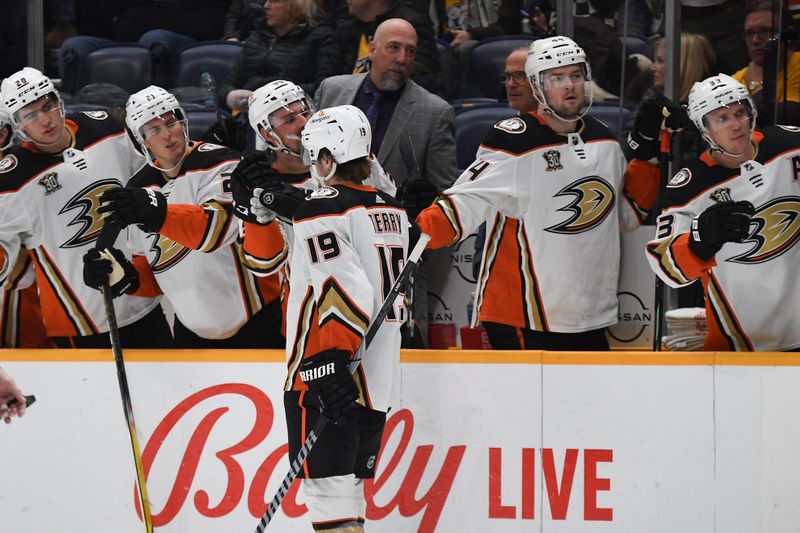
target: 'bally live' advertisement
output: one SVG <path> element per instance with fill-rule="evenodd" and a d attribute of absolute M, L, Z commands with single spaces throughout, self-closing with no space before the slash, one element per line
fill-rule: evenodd
<path fill-rule="evenodd" d="M 369 532 L 521 532 L 708 533 L 796 532 L 800 519 L 800 423 L 789 406 L 799 404 L 797 361 L 763 353 L 764 366 L 753 359 L 722 364 L 711 354 L 567 354 L 468 352 L 405 352 L 400 395 L 388 418 L 376 478 L 364 484 Z M 130 350 L 128 370 L 155 528 L 163 533 L 252 531 L 289 468 L 281 390 L 284 374 L 280 353 L 265 351 L 243 357 L 233 352 L 166 352 L 153 356 Z M 135 492 L 135 473 L 111 354 L 74 352 L 33 352 L 33 356 L 0 351 L 0 363 L 37 401 L 24 418 L 0 429 L 0 480 L 0 532 L 142 532 Z M 268 531 L 311 531 L 302 490 L 294 484 Z"/>

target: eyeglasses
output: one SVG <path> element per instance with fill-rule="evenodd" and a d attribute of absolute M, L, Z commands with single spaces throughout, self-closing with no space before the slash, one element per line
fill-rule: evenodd
<path fill-rule="evenodd" d="M 26 112 L 23 110 L 18 118 L 18 123 L 22 126 L 27 126 L 37 121 L 42 116 L 61 109 L 61 101 L 54 99 L 48 99 L 48 101 L 37 110 Z"/>
<path fill-rule="evenodd" d="M 773 33 L 772 28 L 762 28 L 760 29 L 754 29 L 748 30 L 744 32 L 744 36 L 745 40 L 752 40 L 757 37 L 763 40 L 766 40 L 772 37 Z"/>
<path fill-rule="evenodd" d="M 513 80 L 516 83 L 523 83 L 527 81 L 527 77 L 525 71 L 516 71 L 512 72 L 505 72 L 501 73 L 500 78 L 501 83 L 506 84 Z"/>
<path fill-rule="evenodd" d="M 146 126 L 142 128 L 142 134 L 144 139 L 146 140 L 159 135 L 165 128 L 170 131 L 174 129 L 179 125 L 183 124 L 183 121 L 176 117 L 172 117 L 164 123 L 163 127 L 159 125 L 153 126 Z"/>

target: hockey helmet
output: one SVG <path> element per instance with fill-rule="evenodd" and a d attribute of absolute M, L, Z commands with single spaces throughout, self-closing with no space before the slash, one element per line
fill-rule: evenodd
<path fill-rule="evenodd" d="M 746 87 L 727 74 L 720 74 L 695 83 L 688 94 L 688 114 L 690 119 L 713 147 L 719 149 L 708 136 L 708 127 L 705 117 L 711 111 L 739 102 L 746 106 L 751 114 L 751 131 L 755 126 L 757 111 Z"/>
<path fill-rule="evenodd" d="M 591 82 L 591 70 L 584 51 L 577 43 L 568 37 L 560 36 L 549 37 L 531 42 L 525 66 L 525 72 L 532 87 L 534 95 L 541 106 L 546 110 L 555 114 L 547 102 L 543 91 L 544 85 L 544 75 L 546 71 L 556 68 L 579 64 L 583 72 L 586 83 Z M 591 107 L 592 94 L 590 89 L 587 94 L 588 103 Z"/>
<path fill-rule="evenodd" d="M 300 155 L 287 148 L 280 137 L 274 132 L 274 128 L 278 126 L 271 118 L 274 112 L 282 108 L 289 111 L 289 105 L 299 101 L 302 105 L 298 113 L 310 115 L 314 110 L 310 100 L 302 88 L 292 82 L 283 80 L 275 80 L 259 88 L 249 96 L 248 110 L 249 120 L 251 126 L 259 137 L 264 141 L 269 148 L 275 151 L 283 151 L 299 157 Z M 264 139 L 260 132 L 261 127 L 275 139 L 272 143 Z"/>
<path fill-rule="evenodd" d="M 330 174 L 321 178 L 316 175 L 316 163 L 323 149 L 329 150 L 336 165 L 355 160 L 364 157 L 369 157 L 371 146 L 371 131 L 369 123 L 363 112 L 357 107 L 350 105 L 342 105 L 321 110 L 314 113 L 306 125 L 301 135 L 304 154 L 304 162 L 311 165 L 311 172 L 322 185 L 335 171 L 335 165 Z"/>
<path fill-rule="evenodd" d="M 143 153 L 149 165 L 154 166 L 151 154 L 145 147 L 145 137 L 144 126 L 151 120 L 162 117 L 165 113 L 173 113 L 176 119 L 182 122 L 185 140 L 189 142 L 186 116 L 176 97 L 166 90 L 154 84 L 131 95 L 126 104 L 126 125 L 129 133 L 137 149 Z"/>
<path fill-rule="evenodd" d="M 0 85 L 0 93 L 2 97 L 2 103 L 18 131 L 22 125 L 19 121 L 18 112 L 26 106 L 36 101 L 41 97 L 50 95 L 54 98 L 61 110 L 63 117 L 63 107 L 61 99 L 51 79 L 33 67 L 25 67 L 2 81 Z"/>
<path fill-rule="evenodd" d="M 0 147 L 0 151 L 4 151 L 12 145 L 14 133 L 11 116 L 1 103 L 0 105 L 0 133 L 4 130 L 8 130 L 8 135 L 6 139 L 4 144 Z"/>

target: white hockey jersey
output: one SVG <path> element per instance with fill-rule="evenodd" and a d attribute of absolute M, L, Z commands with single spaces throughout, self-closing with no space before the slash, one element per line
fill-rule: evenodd
<path fill-rule="evenodd" d="M 647 254 L 652 270 L 671 287 L 681 287 L 700 277 L 705 290 L 708 331 L 704 348 L 710 350 L 753 351 L 786 350 L 800 347 L 800 277 L 797 272 L 800 261 L 800 134 L 798 129 L 776 126 L 753 134 L 758 147 L 755 160 L 745 162 L 737 169 L 729 169 L 716 164 L 707 152 L 697 161 L 675 174 L 667 184 L 666 207 L 659 218 L 654 240 L 647 244 Z M 709 261 L 700 260 L 688 247 L 692 220 L 716 202 L 729 201 L 751 201 L 756 211 L 751 220 L 750 236 L 741 243 L 728 243 Z"/>
<path fill-rule="evenodd" d="M 294 235 L 287 320 L 287 356 L 288 374 L 285 390 L 306 390 L 305 385 L 296 372 L 302 360 L 327 349 L 340 349 L 354 353 L 361 343 L 373 314 L 377 312 L 403 266 L 408 250 L 408 219 L 404 210 L 388 195 L 369 186 L 337 185 L 316 190 L 297 211 L 294 221 Z M 363 361 L 355 376 L 361 395 L 360 401 L 369 408 L 386 411 L 396 390 L 399 373 L 400 328 L 405 315 L 401 297 L 387 318 L 363 356 Z"/>
<path fill-rule="evenodd" d="M 125 185 L 133 174 L 144 164 L 144 158 L 135 152 L 120 124 L 103 111 L 71 114 L 65 122 L 74 139 L 71 147 L 58 154 L 43 154 L 27 142 L 0 161 L 0 288 L 5 286 L 21 247 L 28 249 L 34 263 L 44 321 L 48 336 L 85 336 L 109 331 L 101 292 L 84 285 L 82 256 L 94 245 L 103 222 L 97 211 L 100 195 L 108 189 Z M 151 298 L 124 295 L 114 301 L 119 327 L 128 325 L 143 317 L 157 305 L 160 297 Z M 124 248 L 124 236 L 117 240 L 117 246 Z"/>
<path fill-rule="evenodd" d="M 230 174 L 241 159 L 239 153 L 213 143 L 195 143 L 182 163 L 180 175 L 166 181 L 161 171 L 148 166 L 135 175 L 129 185 L 157 189 L 167 197 L 167 215 L 159 233 L 145 233 L 137 226 L 129 227 L 129 242 L 134 251 L 145 256 L 162 291 L 171 304 L 179 321 L 198 336 L 208 339 L 223 339 L 231 337 L 257 312 L 277 295 L 277 291 L 267 300 L 258 279 L 244 267 L 238 242 L 238 226 L 231 212 Z"/>
<path fill-rule="evenodd" d="M 491 268 L 497 256 L 499 237 L 494 231 L 507 227 L 505 220 L 497 218 L 496 213 L 522 221 L 513 227 L 514 235 L 508 240 L 518 244 L 517 263 L 509 267 L 518 272 L 518 283 L 500 287 L 508 296 L 496 299 L 516 314 L 503 322 L 534 330 L 571 333 L 598 329 L 616 323 L 618 308 L 617 292 L 620 254 L 620 230 L 633 230 L 641 224 L 641 214 L 623 189 L 626 161 L 617 142 L 603 124 L 587 116 L 576 133 L 561 135 L 549 129 L 535 112 L 497 122 L 483 141 L 476 160 L 440 198 L 416 219 L 424 232 L 432 235 L 431 248 L 450 245 L 471 234 L 484 220 L 490 220 L 483 263 Z M 484 290 L 487 277 L 484 272 L 479 280 L 478 293 Z"/>
<path fill-rule="evenodd" d="M 39 302 L 37 286 L 35 280 L 35 275 L 30 258 L 24 250 L 19 256 L 20 264 L 14 267 L 15 273 L 11 275 L 5 290 L 0 290 L 0 348 L 52 348 L 52 343 L 47 339 L 42 318 L 41 306 Z"/>

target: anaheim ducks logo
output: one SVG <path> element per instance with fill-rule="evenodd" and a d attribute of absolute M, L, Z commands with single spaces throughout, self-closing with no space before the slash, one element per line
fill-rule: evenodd
<path fill-rule="evenodd" d="M 63 248 L 77 248 L 95 241 L 103 225 L 103 218 L 98 214 L 97 209 L 100 205 L 100 196 L 107 190 L 123 186 L 118 180 L 111 178 L 95 182 L 79 192 L 70 199 L 59 212 L 59 216 L 73 210 L 78 212 L 67 225 L 78 227 L 77 233 L 60 246 Z"/>
<path fill-rule="evenodd" d="M 745 253 L 727 260 L 731 262 L 743 264 L 764 263 L 783 254 L 792 248 L 800 239 L 800 197 L 779 197 L 758 208 L 751 220 L 751 224 L 755 224 L 756 228 L 744 242 L 755 244 Z"/>
<path fill-rule="evenodd" d="M 153 242 L 150 250 L 156 254 L 151 264 L 151 268 L 154 273 L 162 272 L 167 270 L 178 263 L 190 253 L 190 249 L 165 237 L 158 234 L 153 234 Z"/>
<path fill-rule="evenodd" d="M 615 198 L 614 190 L 608 182 L 599 176 L 590 176 L 582 178 L 559 191 L 555 196 L 574 196 L 573 200 L 566 206 L 558 209 L 558 211 L 565 211 L 573 213 L 568 220 L 555 225 L 545 229 L 553 233 L 568 234 L 581 233 L 592 229 L 600 224 L 611 212 L 614 206 Z"/>

